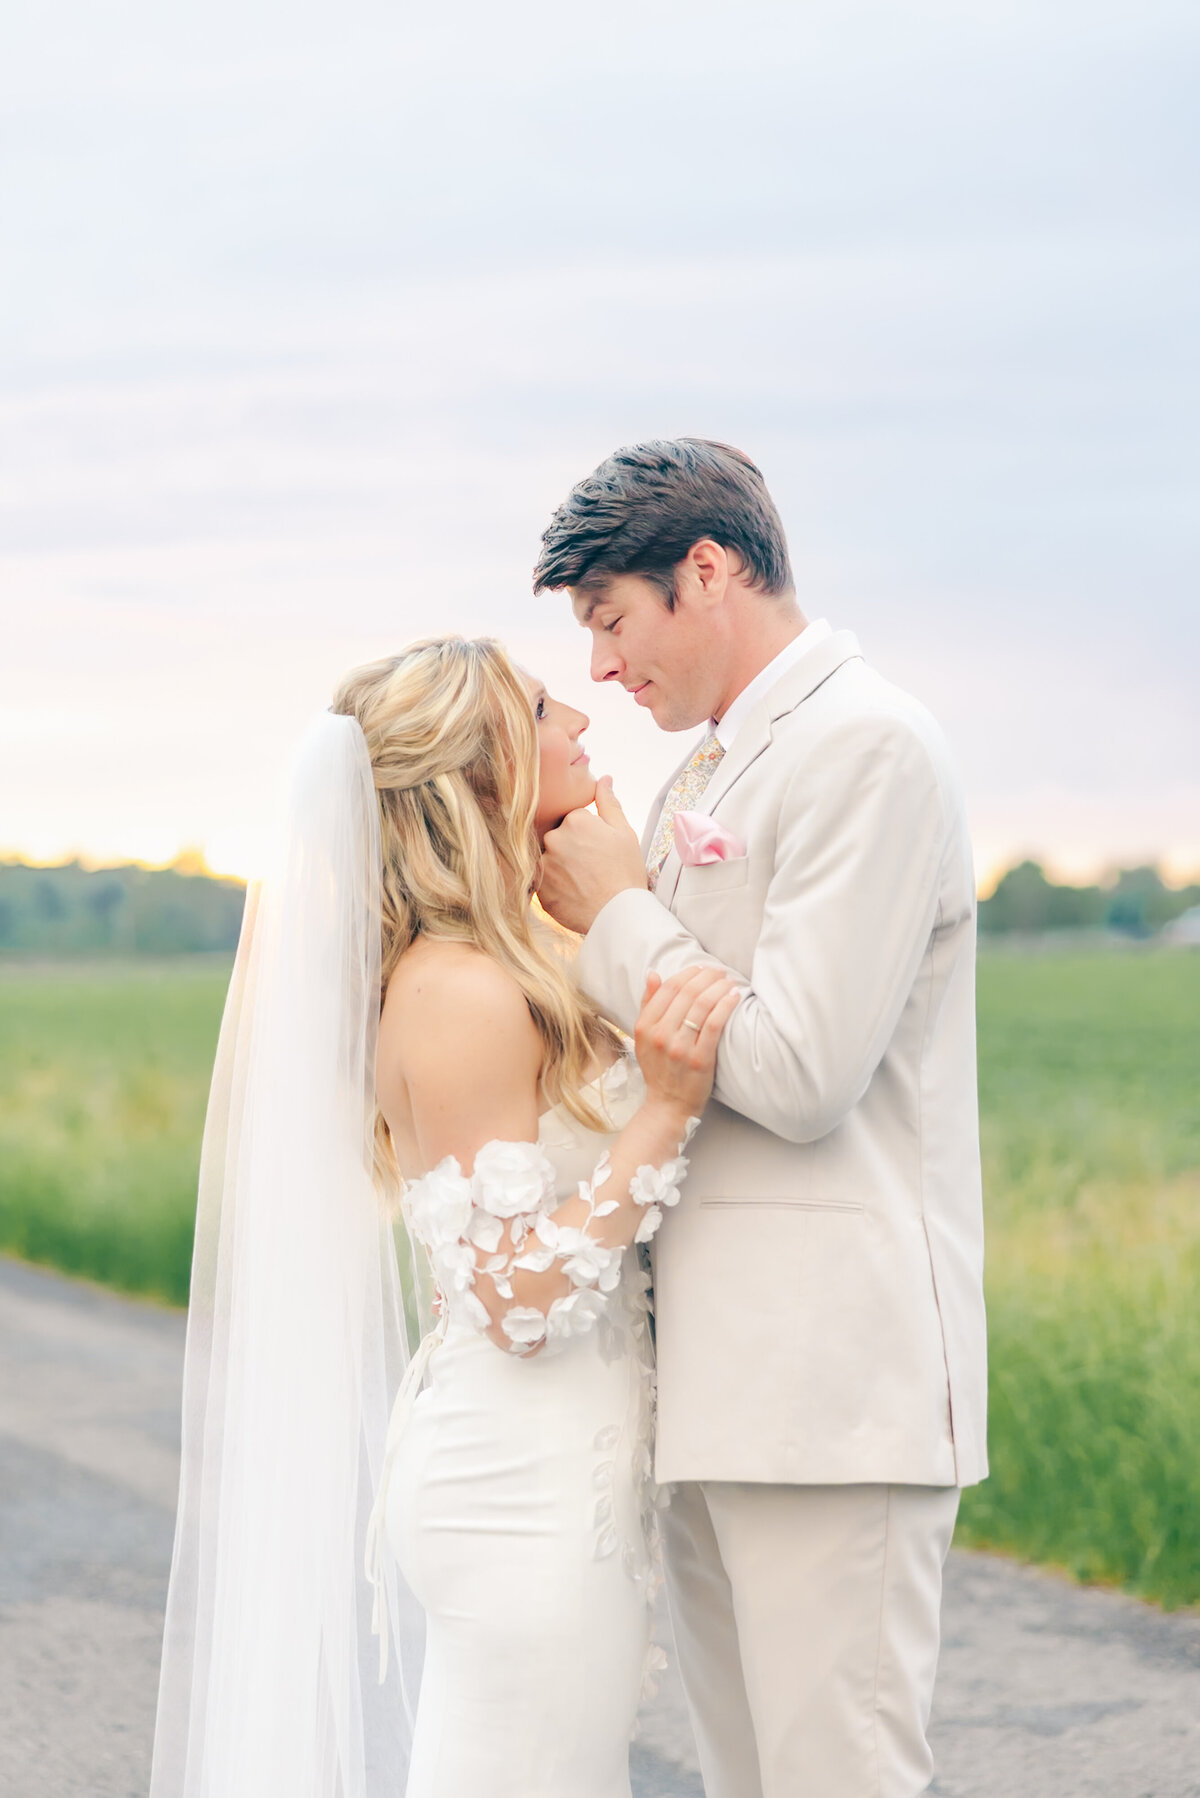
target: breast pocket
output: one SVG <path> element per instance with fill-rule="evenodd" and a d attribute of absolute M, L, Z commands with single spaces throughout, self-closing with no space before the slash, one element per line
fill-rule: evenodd
<path fill-rule="evenodd" d="M 685 898 L 689 901 L 734 891 L 746 885 L 749 877 L 749 856 L 743 856 L 733 859 L 696 866 L 686 866 L 682 868 L 676 892 L 678 898 Z"/>

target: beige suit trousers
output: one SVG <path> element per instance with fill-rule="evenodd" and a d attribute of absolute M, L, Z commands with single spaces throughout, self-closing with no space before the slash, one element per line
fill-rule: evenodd
<path fill-rule="evenodd" d="M 959 1503 L 959 1489 L 897 1485 L 788 1486 L 716 1482 L 678 1484 L 664 1520 L 668 1592 L 681 1673 L 697 1739 L 706 1798 L 914 1798 L 929 1785 L 934 1767 L 926 1736 L 938 1656 L 942 1573 Z"/>

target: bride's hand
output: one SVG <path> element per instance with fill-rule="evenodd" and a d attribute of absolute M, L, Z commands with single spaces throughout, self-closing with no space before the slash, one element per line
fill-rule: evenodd
<path fill-rule="evenodd" d="M 656 973 L 649 974 L 634 1035 L 637 1056 L 647 1087 L 647 1103 L 676 1111 L 681 1121 L 702 1113 L 713 1086 L 718 1045 L 725 1025 L 739 1001 L 740 993 L 734 981 L 721 968 L 703 964 L 663 979 Z"/>

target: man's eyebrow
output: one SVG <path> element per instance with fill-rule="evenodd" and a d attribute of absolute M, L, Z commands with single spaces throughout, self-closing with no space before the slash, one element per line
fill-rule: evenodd
<path fill-rule="evenodd" d="M 609 596 L 601 591 L 592 593 L 587 602 L 586 608 L 580 621 L 584 626 L 590 623 L 596 610 Z"/>

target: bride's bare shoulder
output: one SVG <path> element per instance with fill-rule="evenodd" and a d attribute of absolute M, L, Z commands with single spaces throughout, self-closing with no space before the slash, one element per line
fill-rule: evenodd
<path fill-rule="evenodd" d="M 542 1058 L 542 1041 L 520 986 L 510 973 L 482 953 L 465 945 L 418 940 L 403 956 L 389 982 L 380 1027 L 376 1069 L 376 1097 L 393 1136 L 402 1173 L 409 1178 L 452 1154 L 467 1168 L 483 1141 L 535 1141 Z"/>
<path fill-rule="evenodd" d="M 481 1003 L 525 1005 L 524 995 L 514 976 L 479 948 L 467 943 L 418 937 L 399 961 L 389 983 L 389 998 L 394 992 L 408 1006 L 438 1006 Z"/>
<path fill-rule="evenodd" d="M 419 938 L 400 959 L 389 983 L 380 1025 L 380 1059 L 404 1066 L 417 1058 L 425 1068 L 441 1060 L 443 1053 L 454 1057 L 461 1070 L 479 1051 L 491 1059 L 500 1054 L 530 1061 L 535 1070 L 541 1060 L 541 1041 L 522 990 L 513 975 L 473 945 Z"/>

